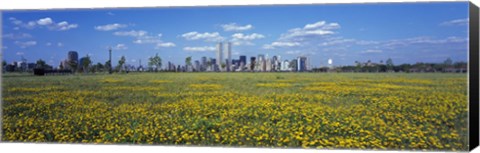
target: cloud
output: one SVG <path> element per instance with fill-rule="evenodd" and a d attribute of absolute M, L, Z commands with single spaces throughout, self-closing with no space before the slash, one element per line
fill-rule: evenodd
<path fill-rule="evenodd" d="M 127 27 L 128 26 L 124 24 L 112 23 L 114 24 L 109 24 L 105 25 L 95 26 L 94 29 L 100 31 L 107 31 L 116 30 L 118 29 Z"/>
<path fill-rule="evenodd" d="M 380 50 L 376 50 L 370 49 L 368 50 L 363 51 L 360 53 L 381 53 L 384 51 Z"/>
<path fill-rule="evenodd" d="M 16 52 L 16 55 L 20 56 L 24 55 L 24 52 Z"/>
<path fill-rule="evenodd" d="M 349 43 L 353 43 L 357 40 L 353 39 L 346 39 L 339 37 L 335 37 L 337 38 L 333 38 L 325 39 L 327 40 L 322 42 L 318 45 L 321 46 L 330 46 L 344 44 Z"/>
<path fill-rule="evenodd" d="M 328 23 L 325 21 L 318 21 L 318 22 L 310 24 L 306 24 L 303 28 L 294 28 L 289 30 L 285 33 L 281 35 L 280 39 L 284 40 L 293 39 L 304 40 L 303 36 L 304 37 L 313 36 L 321 36 L 330 35 L 335 33 L 334 30 L 339 29 L 340 25 L 337 23 Z"/>
<path fill-rule="evenodd" d="M 185 38 L 187 40 L 198 40 L 202 39 L 206 41 L 213 42 L 218 41 L 222 41 L 225 39 L 217 32 L 209 33 L 207 32 L 203 33 L 199 33 L 195 31 L 194 32 L 190 32 L 182 34 L 181 37 Z"/>
<path fill-rule="evenodd" d="M 160 43 L 162 42 L 160 38 L 161 34 L 160 36 L 152 36 L 144 35 L 146 36 L 141 36 L 136 38 L 133 42 L 133 43 L 140 44 L 147 44 L 156 43 Z"/>
<path fill-rule="evenodd" d="M 107 15 L 114 16 L 115 14 L 111 12 L 107 12 Z"/>
<path fill-rule="evenodd" d="M 227 24 L 224 24 L 220 26 L 225 30 L 223 31 L 243 31 L 253 29 L 253 26 L 250 24 L 249 24 L 242 26 L 238 25 L 235 23 L 231 23 Z"/>
<path fill-rule="evenodd" d="M 196 52 L 200 52 L 211 51 L 215 51 L 216 49 L 215 47 L 209 46 L 204 46 L 202 47 L 184 47 L 183 50 L 187 51 Z"/>
<path fill-rule="evenodd" d="M 291 47 L 300 46 L 302 45 L 298 42 L 272 42 L 274 43 L 264 45 L 263 48 L 264 49 L 275 49 L 277 47 Z"/>
<path fill-rule="evenodd" d="M 62 47 L 63 45 L 63 43 L 58 42 L 57 45 L 58 47 Z"/>
<path fill-rule="evenodd" d="M 77 28 L 79 26 L 76 24 L 70 24 L 66 21 L 63 21 L 59 23 L 58 22 L 57 26 L 53 27 L 50 28 L 55 30 L 56 28 L 59 31 L 65 31 L 71 29 Z"/>
<path fill-rule="evenodd" d="M 458 19 L 447 21 L 440 23 L 441 26 L 459 26 L 468 25 L 469 23 L 469 19 L 467 18 L 463 19 Z"/>
<path fill-rule="evenodd" d="M 160 43 L 156 44 L 155 50 L 156 49 L 158 49 L 162 47 L 175 47 L 176 45 L 174 43 L 170 42 L 166 42 L 164 43 Z"/>
<path fill-rule="evenodd" d="M 124 44 L 118 44 L 112 48 L 115 50 L 125 50 L 129 48 Z"/>
<path fill-rule="evenodd" d="M 327 25 L 326 21 L 321 21 L 311 24 L 309 24 L 305 25 L 303 29 L 307 30 L 314 29 L 318 29 L 329 30 L 336 29 L 340 28 L 340 25 L 337 23 L 328 23 Z"/>
<path fill-rule="evenodd" d="M 293 51 L 287 51 L 284 53 L 292 55 L 297 55 L 301 53 L 301 51 L 297 50 Z"/>
<path fill-rule="evenodd" d="M 28 29 L 41 28 L 46 28 L 53 31 L 64 31 L 76 28 L 78 27 L 78 24 L 71 24 L 66 21 L 62 21 L 58 23 L 55 22 L 52 18 L 48 17 L 47 17 L 32 21 L 24 22 L 18 19 L 12 17 L 8 19 L 12 22 L 12 24 L 16 25 L 15 29 L 18 30 L 20 27 Z"/>
<path fill-rule="evenodd" d="M 52 44 L 51 42 L 48 42 L 44 45 L 49 46 L 53 45 Z"/>
<path fill-rule="evenodd" d="M 37 20 L 37 24 L 40 25 L 44 26 L 49 25 L 53 23 L 53 20 L 51 18 L 47 17 L 48 18 L 45 18 Z"/>
<path fill-rule="evenodd" d="M 29 41 L 23 42 L 19 41 L 15 41 L 14 43 L 21 48 L 26 48 L 32 46 L 34 46 L 38 43 L 35 41 Z"/>
<path fill-rule="evenodd" d="M 9 48 L 6 46 L 2 46 L 2 50 L 5 50 Z"/>
<path fill-rule="evenodd" d="M 251 35 L 240 33 L 236 33 L 231 36 L 232 38 L 231 40 L 233 44 L 238 46 L 239 45 L 254 45 L 254 43 L 250 42 L 256 39 L 260 39 L 265 38 L 265 36 L 261 34 L 255 33 L 249 34 Z"/>
<path fill-rule="evenodd" d="M 17 34 L 11 33 L 7 34 L 5 34 L 1 37 L 7 39 L 11 39 L 15 40 L 19 39 L 32 38 L 32 35 L 31 35 L 27 33 L 19 33 Z"/>
<path fill-rule="evenodd" d="M 139 37 L 144 36 L 148 33 L 147 32 L 142 30 L 136 31 L 137 30 L 132 30 L 130 31 L 118 31 L 113 33 L 114 35 L 119 36 L 124 36 Z"/>
<path fill-rule="evenodd" d="M 255 33 L 249 34 L 251 35 L 246 35 L 242 33 L 236 33 L 232 35 L 233 40 L 249 40 L 260 39 L 265 38 L 265 36 L 261 34 Z"/>

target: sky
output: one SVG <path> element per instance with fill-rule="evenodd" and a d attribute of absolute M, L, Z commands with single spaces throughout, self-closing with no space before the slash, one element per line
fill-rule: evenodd
<path fill-rule="evenodd" d="M 354 65 L 356 61 L 365 62 L 369 60 L 377 63 L 391 58 L 394 64 L 425 62 L 442 62 L 449 58 L 455 61 L 468 61 L 468 2 L 453 2 L 431 3 L 424 2 L 420 3 L 386 3 L 352 4 L 294 5 L 198 7 L 119 8 L 97 9 L 34 10 L 2 11 L 2 58 L 9 63 L 25 58 L 29 63 L 42 59 L 52 66 L 58 66 L 62 60 L 66 59 L 68 51 L 77 51 L 80 57 L 89 55 L 94 63 L 105 63 L 108 59 L 108 47 L 112 48 L 112 61 L 115 66 L 121 56 L 125 56 L 129 65 L 147 65 L 148 58 L 158 53 L 165 66 L 168 61 L 178 64 L 184 64 L 186 57 L 191 56 L 193 60 L 199 60 L 203 56 L 216 58 L 216 43 L 221 42 L 233 42 L 232 58 L 237 60 L 241 54 L 249 57 L 261 54 L 272 56 L 280 56 L 282 60 L 290 60 L 299 56 L 307 56 L 312 67 L 326 66 L 328 59 L 333 59 L 333 65 Z"/>

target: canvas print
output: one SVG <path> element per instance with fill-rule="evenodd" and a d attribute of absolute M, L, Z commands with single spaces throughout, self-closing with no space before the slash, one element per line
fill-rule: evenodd
<path fill-rule="evenodd" d="M 82 9 L 32 10 L 2 10 L 2 94 L 1 138 L 2 142 L 162 145 L 276 148 L 414 150 L 468 151 L 468 23 L 468 2 L 433 2 L 429 3 L 391 3 L 233 6 Z"/>

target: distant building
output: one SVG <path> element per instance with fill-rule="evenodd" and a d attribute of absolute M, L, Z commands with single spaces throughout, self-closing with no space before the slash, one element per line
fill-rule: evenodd
<path fill-rule="evenodd" d="M 216 65 L 221 66 L 223 59 L 223 46 L 222 42 L 221 42 L 217 44 L 217 56 L 216 60 L 217 59 L 215 63 Z"/>
<path fill-rule="evenodd" d="M 231 55 L 232 44 L 231 42 L 227 42 L 226 45 L 226 59 L 227 57 L 226 62 L 227 71 L 231 71 L 230 70 L 232 64 L 232 60 Z"/>
<path fill-rule="evenodd" d="M 70 64 L 77 65 L 77 68 L 79 64 L 78 53 L 75 51 L 69 51 L 68 53 L 66 62 L 64 66 L 65 66 L 65 69 L 76 69 L 76 67 L 74 68 L 70 67 L 73 66 Z"/>
<path fill-rule="evenodd" d="M 253 57 L 253 55 L 250 59 L 250 63 L 249 67 L 250 71 L 254 71 L 255 70 L 256 62 L 256 57 Z"/>
<path fill-rule="evenodd" d="M 302 72 L 306 71 L 306 62 L 307 58 L 303 56 L 299 57 L 297 59 L 297 70 L 298 72 Z"/>
<path fill-rule="evenodd" d="M 195 67 L 194 66 L 195 71 L 201 71 L 201 66 L 200 61 L 196 60 L 194 63 Z"/>
<path fill-rule="evenodd" d="M 201 71 L 206 71 L 207 65 L 207 57 L 203 56 L 201 59 Z"/>
<path fill-rule="evenodd" d="M 239 62 L 242 63 L 243 61 L 243 64 L 246 64 L 247 60 L 246 62 L 246 56 L 242 55 L 239 57 Z"/>

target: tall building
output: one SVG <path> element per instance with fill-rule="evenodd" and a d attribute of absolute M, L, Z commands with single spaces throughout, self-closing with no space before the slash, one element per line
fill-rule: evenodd
<path fill-rule="evenodd" d="M 216 62 L 215 64 L 220 67 L 222 63 L 223 59 L 223 46 L 222 42 L 221 42 L 217 44 L 217 55 Z"/>
<path fill-rule="evenodd" d="M 298 72 L 302 72 L 306 71 L 306 65 L 307 57 L 303 56 L 299 57 L 298 56 L 297 62 L 298 62 L 297 66 L 297 70 Z"/>
<path fill-rule="evenodd" d="M 232 44 L 231 42 L 227 42 L 226 45 L 226 57 L 227 55 L 226 59 L 227 57 L 226 61 L 227 59 L 226 63 L 227 71 L 230 71 L 230 68 L 232 64 L 231 52 Z"/>
<path fill-rule="evenodd" d="M 256 70 L 255 69 L 256 61 L 256 57 L 251 56 L 253 57 L 250 58 L 250 62 L 249 69 L 252 71 Z"/>
<path fill-rule="evenodd" d="M 74 62 L 78 64 L 78 53 L 75 51 L 69 51 L 68 54 L 68 58 L 67 58 L 69 62 Z"/>
<path fill-rule="evenodd" d="M 200 68 L 201 70 L 200 61 L 199 60 L 195 60 L 194 65 L 195 65 L 195 69 L 194 67 L 195 71 L 201 71 Z"/>
<path fill-rule="evenodd" d="M 205 71 L 207 67 L 207 57 L 203 56 L 201 59 L 201 71 Z"/>
<path fill-rule="evenodd" d="M 239 57 L 240 66 L 243 62 L 243 65 L 247 64 L 246 63 L 246 56 L 242 55 Z"/>

